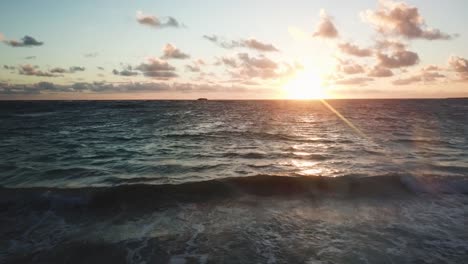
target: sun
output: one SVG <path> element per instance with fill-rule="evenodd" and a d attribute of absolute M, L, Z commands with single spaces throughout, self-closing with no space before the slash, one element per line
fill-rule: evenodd
<path fill-rule="evenodd" d="M 321 80 L 317 74 L 310 70 L 308 71 L 301 71 L 296 73 L 296 75 L 283 86 L 284 91 L 287 99 L 301 99 L 305 100 L 312 99 L 322 99 L 327 97 L 325 90 L 321 84 Z"/>

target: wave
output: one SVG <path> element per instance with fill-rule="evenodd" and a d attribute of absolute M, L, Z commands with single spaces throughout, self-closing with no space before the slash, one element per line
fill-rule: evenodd
<path fill-rule="evenodd" d="M 468 179 L 464 177 L 446 177 L 428 176 L 418 177 L 407 175 L 387 175 L 368 177 L 356 177 L 346 176 L 335 178 L 297 176 L 299 177 L 259 175 L 256 176 L 229 178 L 179 184 L 164 184 L 160 185 L 142 184 L 130 184 L 111 187 L 92 187 L 67 189 L 34 187 L 30 188 L 8 188 L 0 187 L 0 204 L 3 209 L 25 202 L 28 206 L 51 208 L 56 206 L 73 209 L 77 206 L 93 209 L 106 210 L 122 208 L 150 208 L 185 202 L 219 201 L 246 196 L 267 196 L 281 198 L 289 197 L 317 199 L 324 197 L 344 198 L 348 199 L 365 197 L 384 198 L 394 197 L 398 198 L 425 193 L 436 194 L 468 194 Z"/>
<path fill-rule="evenodd" d="M 180 132 L 175 132 L 167 133 L 161 136 L 168 138 L 176 138 L 185 139 L 200 140 L 208 138 L 237 138 L 256 139 L 263 140 L 282 141 L 297 142 L 306 143 L 327 144 L 342 143 L 346 144 L 353 143 L 353 140 L 343 139 L 337 139 L 315 138 L 308 138 L 303 136 L 278 133 L 264 132 L 241 131 L 220 130 L 208 132 L 204 131 Z"/>

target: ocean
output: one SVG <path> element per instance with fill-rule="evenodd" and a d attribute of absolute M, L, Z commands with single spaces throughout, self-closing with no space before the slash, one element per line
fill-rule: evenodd
<path fill-rule="evenodd" d="M 0 103 L 0 263 L 363 263 L 467 263 L 468 252 L 468 99 L 393 99 L 389 100 L 351 100 L 299 101 L 289 100 L 239 101 L 4 101 Z"/>

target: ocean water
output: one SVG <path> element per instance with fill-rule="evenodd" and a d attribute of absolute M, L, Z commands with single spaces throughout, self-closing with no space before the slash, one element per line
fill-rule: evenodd
<path fill-rule="evenodd" d="M 318 101 L 68 101 L 0 102 L 0 262 L 5 263 L 467 263 L 468 252 L 468 100 L 456 99 L 434 100 L 330 100 L 325 103 Z"/>

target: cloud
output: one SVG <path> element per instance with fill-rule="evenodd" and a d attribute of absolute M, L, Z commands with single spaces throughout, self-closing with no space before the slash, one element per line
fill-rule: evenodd
<path fill-rule="evenodd" d="M 68 70 L 63 68 L 57 67 L 53 68 L 49 71 L 52 73 L 67 73 L 68 71 Z"/>
<path fill-rule="evenodd" d="M 133 70 L 133 67 L 130 65 L 128 65 L 121 63 L 121 65 L 123 69 L 119 71 L 115 69 L 111 72 L 115 75 L 128 77 L 133 76 L 137 76 L 139 73 Z"/>
<path fill-rule="evenodd" d="M 264 92 L 272 92 L 271 89 L 260 88 L 254 89 L 241 86 L 228 85 L 230 86 L 184 83 L 175 83 L 169 84 L 165 82 L 135 83 L 125 83 L 115 84 L 103 82 L 92 82 L 94 83 L 81 82 L 65 85 L 56 84 L 48 82 L 41 82 L 29 85 L 19 84 L 0 83 L 0 94 L 5 95 L 22 95 L 39 94 L 62 93 L 91 93 L 96 94 L 101 93 L 140 93 L 180 92 L 186 93 L 197 92 L 218 92 L 227 93 L 234 92 L 234 93 L 250 91 L 255 93 Z"/>
<path fill-rule="evenodd" d="M 1 32 L 0 34 L 0 41 L 3 41 L 4 40 L 4 36 Z"/>
<path fill-rule="evenodd" d="M 385 54 L 381 52 L 378 52 L 376 56 L 380 67 L 393 68 L 398 68 L 407 67 L 415 65 L 419 63 L 419 57 L 417 53 L 411 51 L 403 50 L 393 51 L 389 56 L 389 54 Z"/>
<path fill-rule="evenodd" d="M 203 35 L 202 37 L 212 42 L 218 42 L 218 39 L 219 37 L 215 35 Z"/>
<path fill-rule="evenodd" d="M 202 59 L 198 59 L 193 62 L 196 63 L 198 65 L 206 65 L 206 62 Z"/>
<path fill-rule="evenodd" d="M 34 38 L 30 36 L 26 35 L 20 41 L 16 40 L 4 40 L 4 43 L 12 47 L 27 47 L 40 46 L 44 44 L 43 42 L 38 41 Z"/>
<path fill-rule="evenodd" d="M 39 92 L 42 91 L 47 91 L 56 92 L 65 91 L 65 89 L 50 82 L 40 82 L 34 85 L 34 86 Z M 71 90 L 67 88 L 69 92 Z"/>
<path fill-rule="evenodd" d="M 152 27 L 157 28 L 173 27 L 177 28 L 181 26 L 179 22 L 174 18 L 170 16 L 169 17 L 159 18 L 155 16 L 151 15 L 147 15 L 140 11 L 137 11 L 137 15 L 136 16 L 138 23 Z"/>
<path fill-rule="evenodd" d="M 98 56 L 100 54 L 96 52 L 91 52 L 93 53 L 87 53 L 83 55 L 83 57 L 88 58 L 94 58 Z"/>
<path fill-rule="evenodd" d="M 336 70 L 339 72 L 343 72 L 343 73 L 351 75 L 352 74 L 357 74 L 362 73 L 364 72 L 364 68 L 360 65 L 350 60 L 339 60 L 339 64 L 337 65 Z"/>
<path fill-rule="evenodd" d="M 451 56 L 449 59 L 449 65 L 455 72 L 462 73 L 468 73 L 468 60 L 464 58 L 456 56 Z"/>
<path fill-rule="evenodd" d="M 320 12 L 320 22 L 317 24 L 315 32 L 313 34 L 314 37 L 329 38 L 337 38 L 339 34 L 333 22 L 331 17 L 322 9 Z"/>
<path fill-rule="evenodd" d="M 449 59 L 448 63 L 451 70 L 455 71 L 458 75 L 459 79 L 458 81 L 468 81 L 468 60 L 464 58 L 456 56 L 451 56 Z"/>
<path fill-rule="evenodd" d="M 153 78 L 157 79 L 166 80 L 177 77 L 179 76 L 175 73 L 175 68 L 167 62 L 156 58 L 152 58 L 148 60 L 148 63 L 143 63 L 136 67 L 135 69 L 142 72 L 144 76 Z"/>
<path fill-rule="evenodd" d="M 228 57 L 224 56 L 220 58 L 218 58 L 217 64 L 223 64 L 230 67 L 235 68 L 239 65 L 238 64 L 236 60 L 236 58 Z"/>
<path fill-rule="evenodd" d="M 342 43 L 338 45 L 338 47 L 340 50 L 342 52 L 349 55 L 360 57 L 367 57 L 372 56 L 373 53 L 371 49 L 365 48 L 361 48 L 351 43 L 347 42 L 348 43 Z"/>
<path fill-rule="evenodd" d="M 4 83 L 0 82 L 0 94 L 5 95 L 27 95 L 38 94 L 41 92 L 33 86 L 29 85 L 19 84 L 14 84 Z"/>
<path fill-rule="evenodd" d="M 230 49 L 243 47 L 241 41 L 227 40 L 216 35 L 203 35 L 203 39 L 204 38 L 214 43 L 220 47 L 226 49 Z"/>
<path fill-rule="evenodd" d="M 368 10 L 360 14 L 362 18 L 373 25 L 379 33 L 389 35 L 403 37 L 409 39 L 417 39 L 436 40 L 440 39 L 449 40 L 457 35 L 451 35 L 442 32 L 438 29 L 431 28 L 427 26 L 423 17 L 421 16 L 417 7 L 411 6 L 403 2 L 396 2 L 388 0 L 380 0 L 378 9 L 374 11 Z"/>
<path fill-rule="evenodd" d="M 243 46 L 248 48 L 260 51 L 269 52 L 278 51 L 278 49 L 273 45 L 268 43 L 264 43 L 252 38 L 251 39 L 243 40 L 242 42 Z"/>
<path fill-rule="evenodd" d="M 244 81 L 248 80 L 252 81 L 252 78 L 257 78 L 265 80 L 270 79 L 276 79 L 288 75 L 292 74 L 296 69 L 296 65 L 290 65 L 286 63 L 278 63 L 274 61 L 263 55 L 255 56 L 251 56 L 246 53 L 237 53 L 237 60 L 233 58 L 221 58 L 219 62 L 227 65 L 230 69 L 228 72 L 230 73 L 232 78 Z"/>
<path fill-rule="evenodd" d="M 15 66 L 3 65 L 3 68 L 7 70 L 13 70 L 17 68 Z"/>
<path fill-rule="evenodd" d="M 238 57 L 246 66 L 251 67 L 266 69 L 276 69 L 278 66 L 275 62 L 268 58 L 262 55 L 256 58 L 257 57 L 250 57 L 249 54 L 245 53 L 240 53 L 239 52 Z"/>
<path fill-rule="evenodd" d="M 85 67 L 75 66 L 73 66 L 69 68 L 69 72 L 72 73 L 78 72 L 81 71 L 85 71 Z"/>
<path fill-rule="evenodd" d="M 280 51 L 272 44 L 263 42 L 253 38 L 248 39 L 234 40 L 227 40 L 216 35 L 203 35 L 203 39 L 204 38 L 214 43 L 220 47 L 225 49 L 242 48 L 246 48 L 258 51 L 265 52 L 275 52 Z"/>
<path fill-rule="evenodd" d="M 368 73 L 368 76 L 371 77 L 388 77 L 393 76 L 393 72 L 390 69 L 382 67 L 377 65 L 378 66 L 374 66 Z"/>
<path fill-rule="evenodd" d="M 44 72 L 40 70 L 39 70 L 37 66 L 33 66 L 29 64 L 25 64 L 27 65 L 20 65 L 18 69 L 19 74 L 24 75 L 32 76 L 45 77 L 58 77 L 58 75 L 54 75 L 53 73 L 48 72 Z"/>
<path fill-rule="evenodd" d="M 201 70 L 201 68 L 197 65 L 185 65 L 186 71 L 193 72 L 200 72 Z"/>
<path fill-rule="evenodd" d="M 442 68 L 436 65 L 429 65 L 425 67 L 422 69 L 425 71 L 438 71 L 442 70 Z"/>
<path fill-rule="evenodd" d="M 163 50 L 164 55 L 160 58 L 165 59 L 186 59 L 190 58 L 190 55 L 187 54 L 182 52 L 182 51 L 173 45 L 168 43 L 169 44 L 166 44 Z"/>
<path fill-rule="evenodd" d="M 398 79 L 393 81 L 392 84 L 397 85 L 408 85 L 420 82 L 429 83 L 435 82 L 439 80 L 439 79 L 446 78 L 446 76 L 438 72 L 432 70 L 428 71 L 423 68 L 424 69 L 421 69 L 420 73 L 410 76 L 406 78 Z"/>
<path fill-rule="evenodd" d="M 385 39 L 383 40 L 377 40 L 375 45 L 376 49 L 381 50 L 382 50 L 401 51 L 406 49 L 407 45 L 404 43 L 398 41 Z"/>
<path fill-rule="evenodd" d="M 340 85 L 358 85 L 363 86 L 368 84 L 366 83 L 373 81 L 373 79 L 372 78 L 360 77 L 353 77 L 355 78 L 351 78 L 338 80 L 335 81 L 335 84 Z"/>
<path fill-rule="evenodd" d="M 119 71 L 115 69 L 111 72 L 115 75 L 124 76 L 128 77 L 131 76 L 135 76 L 139 74 L 138 72 L 132 71 L 127 69 L 121 70 L 123 71 Z"/>
<path fill-rule="evenodd" d="M 50 71 L 52 73 L 73 73 L 81 71 L 85 71 L 85 68 L 83 67 L 77 66 L 73 66 L 68 69 L 63 68 L 59 67 L 52 68 Z"/>
<path fill-rule="evenodd" d="M 378 63 L 377 67 L 382 68 L 400 68 L 412 66 L 417 64 L 420 62 L 419 55 L 415 52 L 407 50 L 407 45 L 401 42 L 392 40 L 378 40 L 375 46 L 376 50 L 375 53 Z"/>
<path fill-rule="evenodd" d="M 28 56 L 23 59 L 29 60 L 33 60 L 36 59 L 36 56 Z"/>
<path fill-rule="evenodd" d="M 422 80 L 420 76 L 418 75 L 416 76 L 412 76 L 407 78 L 401 79 L 396 80 L 392 82 L 392 84 L 397 85 L 407 85 L 419 82 Z"/>
<path fill-rule="evenodd" d="M 206 64 L 202 59 L 198 59 L 193 61 L 192 65 L 187 64 L 185 67 L 186 69 L 186 71 L 193 72 L 201 72 L 201 66 L 207 65 Z"/>
<path fill-rule="evenodd" d="M 104 67 L 98 66 L 97 69 L 102 70 L 104 70 Z"/>

